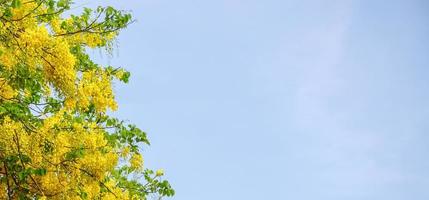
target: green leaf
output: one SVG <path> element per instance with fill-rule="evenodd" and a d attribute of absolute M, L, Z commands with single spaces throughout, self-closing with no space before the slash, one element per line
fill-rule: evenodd
<path fill-rule="evenodd" d="M 20 0 L 13 0 L 11 5 L 13 9 L 14 8 L 18 8 L 21 7 L 22 4 Z"/>
<path fill-rule="evenodd" d="M 33 172 L 33 174 L 41 176 L 45 175 L 47 172 L 47 170 L 43 168 L 37 168 L 39 169 L 34 169 Z"/>
<path fill-rule="evenodd" d="M 12 13 L 10 8 L 5 8 L 5 10 L 3 14 L 5 18 L 9 18 L 8 19 L 12 17 Z"/>

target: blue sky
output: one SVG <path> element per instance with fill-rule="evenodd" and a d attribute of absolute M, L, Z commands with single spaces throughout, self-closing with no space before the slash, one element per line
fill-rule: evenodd
<path fill-rule="evenodd" d="M 133 73 L 129 85 L 115 85 L 120 109 L 115 115 L 136 124 L 148 132 L 152 145 L 145 149 L 146 166 L 153 168 L 164 168 L 167 176 L 178 194 L 172 199 L 183 200 L 250 200 L 269 199 L 320 200 L 425 200 L 429 199 L 429 121 L 429 2 L 408 0 L 371 1 L 247 0 L 166 1 L 162 0 L 92 1 L 88 6 L 104 3 L 132 11 L 137 22 L 121 33 L 113 58 L 100 57 L 98 51 L 92 52 L 101 62 L 124 67 Z"/>

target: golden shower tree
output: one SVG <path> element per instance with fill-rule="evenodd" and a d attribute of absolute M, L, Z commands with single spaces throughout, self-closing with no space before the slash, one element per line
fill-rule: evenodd
<path fill-rule="evenodd" d="M 174 191 L 166 180 L 160 180 L 164 173 L 159 170 L 155 172 L 144 168 L 141 152 L 142 145 L 149 144 L 145 133 L 136 127 L 108 115 L 107 110 L 117 110 L 112 84 L 115 79 L 127 83 L 130 74 L 123 69 L 110 66 L 102 66 L 92 61 L 86 52 L 88 49 L 101 48 L 111 50 L 112 44 L 119 31 L 127 26 L 132 20 L 130 14 L 111 7 L 86 8 L 78 15 L 66 14 L 72 4 L 71 0 L 0 0 L 0 199 L 146 199 L 153 195 L 158 197 L 174 195 Z"/>

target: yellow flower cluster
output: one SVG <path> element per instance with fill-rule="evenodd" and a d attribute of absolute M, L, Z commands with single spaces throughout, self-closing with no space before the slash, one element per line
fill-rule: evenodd
<path fill-rule="evenodd" d="M 21 44 L 26 44 L 26 48 L 24 52 L 29 59 L 28 60 L 29 67 L 34 68 L 42 64 L 44 74 L 47 80 L 67 95 L 73 95 L 75 88 L 74 83 L 76 79 L 75 62 L 75 57 L 71 54 L 69 45 L 66 41 L 60 38 L 55 38 L 50 35 L 45 27 L 41 26 L 33 29 L 28 29 L 20 36 L 19 40 Z"/>
<path fill-rule="evenodd" d="M 1 78 L 0 76 L 0 100 L 7 100 L 12 98 L 16 96 L 17 94 L 17 92 L 10 86 L 5 78 Z"/>
<path fill-rule="evenodd" d="M 72 199 L 80 185 L 86 185 L 82 190 L 86 194 L 89 199 L 97 197 L 103 188 L 99 186 L 103 184 L 110 190 L 115 190 L 119 192 L 111 194 L 102 194 L 107 197 L 110 195 L 115 195 L 110 199 L 116 199 L 119 195 L 123 195 L 124 199 L 129 198 L 119 188 L 115 188 L 115 184 L 111 182 L 102 183 L 105 178 L 116 165 L 118 161 L 118 155 L 108 146 L 103 134 L 95 124 L 84 124 L 80 123 L 68 124 L 63 117 L 65 112 L 61 112 L 45 120 L 43 126 L 29 135 L 24 126 L 20 123 L 6 117 L 0 125 L 0 130 L 2 130 L 2 137 L 0 137 L 0 147 L 2 151 L 2 156 L 15 155 L 27 156 L 31 158 L 31 168 L 43 168 L 47 170 L 46 175 L 35 178 L 38 186 L 45 195 L 56 197 L 51 199 Z M 73 152 L 80 152 L 79 156 L 73 157 Z M 36 147 L 45 147 L 45 148 L 34 148 Z M 50 148 L 46 148 L 47 144 Z M 54 195 L 58 193 L 62 195 Z"/>
<path fill-rule="evenodd" d="M 24 64 L 35 73 L 42 72 L 47 81 L 46 84 L 51 84 L 63 94 L 67 97 L 74 97 L 83 93 L 82 92 L 95 94 L 96 90 L 106 90 L 110 93 L 102 96 L 98 95 L 90 98 L 99 105 L 106 104 L 99 109 L 104 111 L 106 107 L 115 109 L 117 104 L 112 101 L 113 96 L 111 90 L 110 79 L 107 74 L 100 72 L 100 70 L 91 72 L 83 72 L 83 83 L 79 83 L 76 66 L 76 57 L 72 54 L 70 49 L 72 46 L 81 45 L 92 48 L 105 45 L 116 37 L 117 33 L 113 32 L 103 35 L 81 32 L 60 37 L 55 35 L 67 33 L 61 27 L 61 23 L 65 23 L 71 26 L 73 20 L 69 18 L 63 20 L 58 17 L 54 17 L 49 23 L 38 23 L 34 17 L 25 17 L 24 20 L 20 20 L 15 23 L 0 23 L 0 35 L 4 40 L 0 45 L 0 65 L 12 73 L 17 70 L 18 64 Z M 19 8 L 13 10 L 13 20 L 17 20 L 22 18 L 38 5 L 34 2 L 30 1 Z M 42 13 L 47 9 L 42 7 L 38 10 L 34 11 L 34 14 Z M 78 89 L 77 86 L 81 87 L 86 85 L 92 89 Z M 100 89 L 94 89 L 94 86 L 102 82 Z M 101 79 L 97 80 L 93 77 L 100 74 Z M 93 83 L 88 83 L 92 80 L 96 81 Z M 86 101 L 81 107 L 85 106 Z"/>
<path fill-rule="evenodd" d="M 143 158 L 141 154 L 134 153 L 131 157 L 130 160 L 130 164 L 132 169 L 136 169 L 137 170 L 142 169 L 143 165 Z"/>
<path fill-rule="evenodd" d="M 77 91 L 77 95 L 69 97 L 66 101 L 66 108 L 71 109 L 77 108 L 81 110 L 86 110 L 92 103 L 98 112 L 105 112 L 109 108 L 113 110 L 117 110 L 117 104 L 114 98 L 111 82 L 111 78 L 105 71 L 99 70 L 90 70 L 82 73 L 82 77 L 78 84 Z"/>
<path fill-rule="evenodd" d="M 13 49 L 9 49 L 5 48 L 0 44 L 0 60 L 1 66 L 8 70 L 12 70 L 12 67 L 16 65 L 17 61 L 15 57 L 15 52 Z"/>

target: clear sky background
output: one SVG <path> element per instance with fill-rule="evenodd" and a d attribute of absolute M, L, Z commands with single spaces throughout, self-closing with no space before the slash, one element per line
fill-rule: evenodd
<path fill-rule="evenodd" d="M 258 200 L 262 199 L 301 200 L 429 200 L 429 1 L 423 0 L 348 1 L 272 0 L 169 0 L 113 0 L 106 3 L 133 12 L 136 22 L 123 31 L 113 58 L 103 57 L 102 62 L 125 67 L 133 73 L 129 85 L 115 85 L 120 109 L 115 115 L 136 124 L 148 132 L 152 145 L 145 150 L 146 167 L 165 169 L 167 177 L 176 190 L 175 200 Z M 107 2 L 91 1 L 90 6 Z M 100 59 L 99 52 L 94 50 L 93 55 Z"/>

